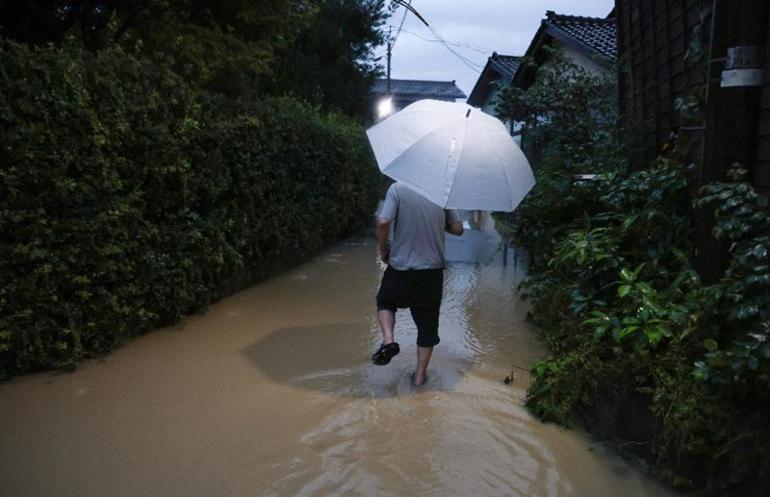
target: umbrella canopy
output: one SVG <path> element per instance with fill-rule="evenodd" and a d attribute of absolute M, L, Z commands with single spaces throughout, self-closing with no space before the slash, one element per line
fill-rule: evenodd
<path fill-rule="evenodd" d="M 529 163 L 500 120 L 466 104 L 432 100 L 420 100 L 368 129 L 367 134 L 380 169 L 384 174 L 404 184 L 442 207 L 473 210 L 513 211 L 535 183 Z"/>

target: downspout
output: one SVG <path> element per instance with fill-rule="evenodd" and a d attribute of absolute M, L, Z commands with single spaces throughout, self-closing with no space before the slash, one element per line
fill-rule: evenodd
<path fill-rule="evenodd" d="M 708 120 L 706 114 L 706 110 L 709 106 L 712 81 L 712 65 L 725 59 L 720 59 L 717 61 L 713 60 L 713 54 L 716 30 L 717 6 L 718 0 L 712 0 L 711 19 L 711 23 L 709 39 L 708 58 L 704 102 L 704 118 L 701 145 L 700 159 L 702 164 L 698 170 L 699 174 L 697 180 L 699 186 L 703 186 L 703 179 L 706 145 L 708 134 Z"/>

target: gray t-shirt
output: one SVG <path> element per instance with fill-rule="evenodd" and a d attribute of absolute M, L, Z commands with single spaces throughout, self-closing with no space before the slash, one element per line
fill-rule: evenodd
<path fill-rule="evenodd" d="M 392 221 L 389 263 L 394 269 L 401 270 L 444 268 L 444 230 L 448 224 L 460 220 L 457 212 L 453 210 L 446 210 L 400 183 L 393 183 L 388 190 L 379 217 Z"/>

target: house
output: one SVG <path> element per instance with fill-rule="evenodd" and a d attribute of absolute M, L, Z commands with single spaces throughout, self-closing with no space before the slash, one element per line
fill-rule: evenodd
<path fill-rule="evenodd" d="M 759 190 L 770 191 L 770 9 L 767 0 L 749 0 L 738 2 L 688 2 L 616 0 L 619 52 L 628 69 L 620 72 L 620 108 L 622 121 L 639 128 L 647 157 L 655 157 L 672 135 L 689 142 L 690 158 L 696 166 L 695 178 L 697 185 L 722 180 L 731 164 L 737 161 L 749 169 L 753 183 Z"/>
<path fill-rule="evenodd" d="M 487 62 L 468 99 L 469 104 L 480 108 L 487 113 L 494 114 L 501 86 L 514 85 L 525 88 L 529 87 L 534 81 L 537 66 L 547 61 L 548 57 L 547 47 L 561 49 L 569 60 L 594 73 L 606 70 L 600 59 L 617 59 L 615 14 L 615 9 L 605 18 L 597 18 L 556 14 L 549 10 L 524 55 L 535 63 L 535 67 L 522 64 L 523 57 L 499 54 L 494 52 Z"/>
<path fill-rule="evenodd" d="M 559 48 L 569 60 L 594 73 L 606 70 L 600 59 L 613 59 L 617 57 L 614 9 L 607 18 L 596 18 L 558 14 L 552 11 L 547 11 L 546 16 L 524 55 L 535 63 L 534 67 L 523 64 L 523 56 L 502 55 L 494 52 L 488 60 L 468 98 L 468 104 L 481 108 L 485 112 L 495 115 L 498 100 L 501 88 L 511 85 L 527 88 L 534 82 L 536 75 L 536 66 L 547 61 L 548 57 L 547 47 Z M 511 124 L 512 134 L 517 135 L 519 130 Z"/>
<path fill-rule="evenodd" d="M 516 67 L 510 80 L 507 84 L 526 89 L 536 82 L 538 66 L 548 63 L 552 49 L 559 49 L 568 60 L 594 74 L 606 73 L 609 69 L 603 61 L 617 59 L 616 28 L 614 10 L 605 18 L 598 18 L 558 14 L 552 11 L 547 11 L 523 58 L 516 56 Z M 494 68 L 500 65 L 494 53 L 472 92 L 473 102 L 485 109 L 496 104 L 497 93 L 484 90 L 491 85 L 484 80 L 493 76 Z M 526 132 L 519 123 L 508 123 L 515 140 L 532 156 L 537 156 L 537 145 L 522 137 Z M 501 78 L 491 84 L 501 82 L 505 83 L 505 79 Z M 524 63 L 524 59 L 527 59 L 533 63 Z"/>
<path fill-rule="evenodd" d="M 510 85 L 518 69 L 521 62 L 521 57 L 517 56 L 499 54 L 494 52 L 487 62 L 472 90 L 468 98 L 467 103 L 472 106 L 479 107 L 482 111 L 492 115 L 496 115 L 496 107 L 501 88 Z"/>
<path fill-rule="evenodd" d="M 597 74 L 607 70 L 601 59 L 612 60 L 617 59 L 617 46 L 615 9 L 605 18 L 598 18 L 558 14 L 553 11 L 548 11 L 524 56 L 535 62 L 535 67 L 524 65 L 515 74 L 512 84 L 526 89 L 534 82 L 536 75 L 536 66 L 546 62 L 549 54 L 547 48 L 560 48 L 567 59 L 593 73 Z"/>
<path fill-rule="evenodd" d="M 441 81 L 394 79 L 379 78 L 375 81 L 370 94 L 373 102 L 372 109 L 373 116 L 381 118 L 399 110 L 414 102 L 424 99 L 430 99 L 448 101 L 453 101 L 466 98 L 465 93 L 461 91 L 454 81 Z"/>

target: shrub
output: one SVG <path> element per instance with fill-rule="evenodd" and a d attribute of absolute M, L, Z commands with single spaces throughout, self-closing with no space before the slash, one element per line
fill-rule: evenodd
<path fill-rule="evenodd" d="M 742 179 L 746 172 L 736 167 L 730 173 L 733 182 L 709 184 L 698 193 L 690 184 L 686 145 L 679 142 L 674 151 L 648 165 L 631 164 L 623 141 L 609 133 L 597 133 L 594 127 L 609 123 L 576 107 L 582 102 L 601 109 L 601 85 L 558 58 L 542 70 L 540 87 L 509 92 L 507 106 L 520 112 L 512 116 L 535 127 L 536 136 L 547 137 L 547 145 L 533 155 L 538 184 L 514 215 L 502 221 L 531 254 L 530 275 L 522 287 L 532 302 L 532 318 L 554 355 L 535 364 L 527 404 L 540 418 L 561 423 L 584 421 L 589 430 L 644 458 L 667 482 L 708 495 L 763 494 L 770 479 L 770 396 L 770 275 L 769 270 L 770 226 L 767 200 Z M 726 273 L 714 284 L 704 285 L 693 266 L 697 248 L 693 242 L 695 208 L 714 210 L 715 236 L 730 246 Z M 571 172 L 598 173 L 596 179 L 586 184 L 571 184 Z M 559 112 L 572 124 L 549 117 Z"/>
<path fill-rule="evenodd" d="M 579 188 L 572 188 L 572 179 L 574 174 L 597 174 L 624 170 L 626 160 L 620 153 L 614 71 L 608 67 L 606 73 L 595 74 L 572 62 L 559 51 L 550 50 L 548 61 L 537 68 L 537 78 L 529 88 L 510 86 L 503 89 L 497 110 L 502 118 L 522 124 L 522 147 L 531 161 L 538 185 L 517 209 L 516 214 L 505 216 L 506 223 L 511 225 L 518 243 L 528 249 L 532 266 L 540 270 L 547 262 L 555 239 L 565 227 L 575 220 L 575 213 L 580 213 L 594 203 L 598 195 L 595 185 L 584 184 Z M 525 68 L 531 66 L 533 61 L 524 59 Z"/>
<path fill-rule="evenodd" d="M 160 52 L 150 56 L 112 45 L 95 55 L 74 46 L 30 48 L 4 42 L 0 74 L 0 131 L 3 145 L 0 160 L 0 377 L 50 368 L 71 368 L 84 358 L 104 353 L 132 336 L 200 310 L 230 290 L 235 279 L 250 280 L 304 258 L 332 240 L 365 224 L 374 208 L 377 175 L 361 128 L 341 116 L 325 115 L 292 99 L 268 99 L 250 103 L 226 100 L 193 85 L 178 62 Z"/>

